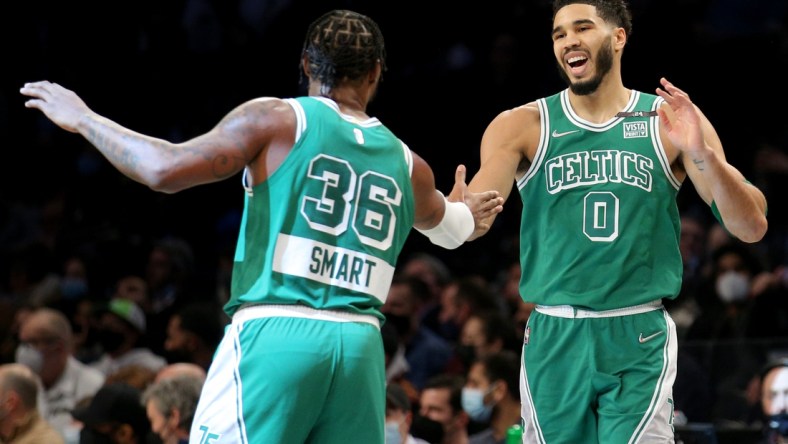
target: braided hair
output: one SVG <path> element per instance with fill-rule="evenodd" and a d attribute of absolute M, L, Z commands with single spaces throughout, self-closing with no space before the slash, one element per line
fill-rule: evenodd
<path fill-rule="evenodd" d="M 320 17 L 309 26 L 304 43 L 302 54 L 308 57 L 308 71 L 311 78 L 319 80 L 322 85 L 321 93 L 325 94 L 340 83 L 346 80 L 353 81 L 360 80 L 374 68 L 377 62 L 381 62 L 381 67 L 385 71 L 385 52 L 383 36 L 378 26 L 371 18 L 349 10 L 333 10 Z"/>

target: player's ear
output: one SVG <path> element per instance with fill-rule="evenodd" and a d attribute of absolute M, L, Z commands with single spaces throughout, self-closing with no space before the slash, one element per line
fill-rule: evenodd
<path fill-rule="evenodd" d="M 372 84 L 379 81 L 382 74 L 382 65 L 380 61 L 381 60 L 377 60 L 374 66 L 370 71 L 368 77 L 368 83 Z"/>
<path fill-rule="evenodd" d="M 621 27 L 617 27 L 613 29 L 614 48 L 617 50 L 622 50 L 627 43 L 628 37 L 625 29 Z"/>
<path fill-rule="evenodd" d="M 305 52 L 302 56 L 302 64 L 301 62 L 303 72 L 307 79 L 311 78 L 309 70 L 309 60 L 308 56 Z"/>

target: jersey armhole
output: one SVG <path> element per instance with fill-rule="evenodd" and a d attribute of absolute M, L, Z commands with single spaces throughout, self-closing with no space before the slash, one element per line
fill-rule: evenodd
<path fill-rule="evenodd" d="M 549 113 L 545 98 L 543 98 L 536 101 L 540 116 L 540 136 L 538 145 L 532 162 L 528 169 L 523 176 L 523 177 L 516 181 L 517 188 L 521 190 L 536 173 L 539 169 L 544 158 L 548 147 L 550 130 L 550 124 Z"/>
<path fill-rule="evenodd" d="M 677 179 L 673 173 L 670 162 L 661 139 L 660 130 L 660 116 L 649 117 L 649 124 L 652 137 L 653 147 L 661 165 L 664 173 L 671 185 L 677 190 L 681 187 L 682 182 Z M 652 111 L 656 111 L 665 101 L 660 97 L 656 97 L 652 106 Z"/>

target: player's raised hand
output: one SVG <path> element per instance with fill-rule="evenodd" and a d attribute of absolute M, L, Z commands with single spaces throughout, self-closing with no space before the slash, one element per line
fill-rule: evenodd
<path fill-rule="evenodd" d="M 78 132 L 77 127 L 81 119 L 86 115 L 92 112 L 77 94 L 55 83 L 47 81 L 27 83 L 20 89 L 20 93 L 30 98 L 25 103 L 26 107 L 41 110 L 53 123 L 70 132 Z"/>
<path fill-rule="evenodd" d="M 469 240 L 475 239 L 489 230 L 493 216 L 501 212 L 504 199 L 500 195 L 496 190 L 473 193 L 468 190 L 466 182 L 466 169 L 464 165 L 459 165 L 455 172 L 455 181 L 454 186 L 448 198 L 449 201 L 456 202 L 463 201 L 470 209 L 474 219 L 474 231 Z"/>
<path fill-rule="evenodd" d="M 700 114 L 690 99 L 688 94 L 676 87 L 663 77 L 660 81 L 664 89 L 658 87 L 656 93 L 664 99 L 672 111 L 672 117 L 662 108 L 657 110 L 662 124 L 670 140 L 676 148 L 689 154 L 699 152 L 705 148 Z"/>

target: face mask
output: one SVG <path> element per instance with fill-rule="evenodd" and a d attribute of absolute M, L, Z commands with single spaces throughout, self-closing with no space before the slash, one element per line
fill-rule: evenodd
<path fill-rule="evenodd" d="M 767 416 L 766 419 L 767 428 L 775 433 L 777 433 L 781 436 L 788 437 L 788 413 L 779 413 L 781 414 Z"/>
<path fill-rule="evenodd" d="M 112 353 L 118 350 L 125 341 L 125 336 L 121 333 L 116 331 L 108 330 L 103 330 L 99 332 L 99 333 L 97 338 L 103 349 L 107 352 Z"/>
<path fill-rule="evenodd" d="M 390 421 L 385 423 L 385 444 L 401 444 L 402 438 L 400 431 L 400 422 L 392 422 Z"/>
<path fill-rule="evenodd" d="M 386 314 L 386 322 L 390 322 L 394 327 L 401 338 L 406 335 L 410 333 L 411 325 L 411 320 L 409 316 L 396 315 L 388 313 L 390 314 Z"/>
<path fill-rule="evenodd" d="M 473 420 L 479 422 L 488 422 L 491 416 L 493 407 L 492 405 L 488 406 L 484 404 L 484 398 L 491 390 L 484 392 L 482 389 L 462 388 L 462 398 L 461 400 L 463 409 L 469 416 Z"/>
<path fill-rule="evenodd" d="M 716 285 L 717 292 L 721 300 L 726 303 L 743 301 L 747 298 L 749 291 L 749 281 L 746 275 L 734 271 L 730 271 L 722 274 L 717 278 Z"/>
<path fill-rule="evenodd" d="M 28 367 L 32 371 L 39 375 L 43 367 L 43 360 L 44 362 L 43 354 L 35 348 L 26 344 L 21 344 L 16 348 L 15 361 Z"/>
<path fill-rule="evenodd" d="M 85 426 L 80 433 L 80 437 L 79 444 L 114 444 L 112 439 L 110 436 L 98 433 L 90 428 Z"/>
<path fill-rule="evenodd" d="M 432 420 L 418 414 L 414 414 L 409 431 L 412 436 L 416 438 L 419 438 L 430 443 L 438 443 L 443 442 L 445 433 L 444 426 L 440 423 Z"/>

